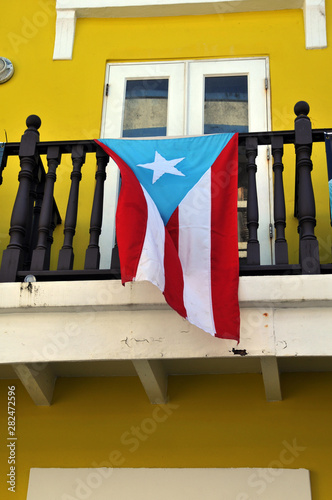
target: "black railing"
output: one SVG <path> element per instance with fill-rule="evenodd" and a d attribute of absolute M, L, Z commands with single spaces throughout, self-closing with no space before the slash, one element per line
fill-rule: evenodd
<path fill-rule="evenodd" d="M 9 245 L 3 253 L 0 274 L 0 282 L 22 281 L 26 275 L 32 274 L 39 280 L 117 279 L 121 276 L 116 246 L 113 252 L 110 269 L 100 269 L 100 257 L 99 238 L 102 229 L 104 185 L 109 157 L 93 140 L 39 142 L 39 128 L 41 124 L 40 118 L 32 114 L 27 120 L 27 128 L 20 143 L 7 143 L 4 148 L 0 171 L 0 178 L 9 156 L 19 156 L 20 162 L 19 185 L 12 213 Z M 312 163 L 311 158 L 312 142 L 324 142 L 324 130 L 311 130 L 311 123 L 308 117 L 309 107 L 306 102 L 298 102 L 295 107 L 296 118 L 294 131 L 251 133 L 239 134 L 239 146 L 245 148 L 247 160 L 247 215 L 248 237 L 246 262 L 240 265 L 240 275 L 270 274 L 313 274 L 332 272 L 332 264 L 320 265 L 318 245 L 314 230 L 316 224 L 315 213 L 315 202 L 311 178 Z M 256 182 L 256 160 L 258 149 L 262 145 L 271 145 L 273 159 L 274 189 L 275 265 L 260 265 L 260 244 L 258 240 L 259 215 Z M 87 154 L 95 153 L 97 166 L 89 232 L 90 240 L 86 250 L 84 270 L 73 270 L 74 259 L 73 242 L 76 229 L 80 183 L 82 176 L 81 170 Z M 290 265 L 288 261 L 288 250 L 285 236 L 286 214 L 283 181 L 283 150 L 285 144 L 294 144 L 296 160 L 295 214 L 299 224 L 299 263 Z M 59 254 L 57 270 L 50 270 L 50 255 L 54 228 L 62 221 L 54 199 L 54 187 L 56 180 L 56 171 L 61 162 L 61 156 L 71 154 L 72 164 L 71 183 L 64 225 L 64 242 Z M 41 158 L 45 154 L 49 170 L 45 173 Z"/>

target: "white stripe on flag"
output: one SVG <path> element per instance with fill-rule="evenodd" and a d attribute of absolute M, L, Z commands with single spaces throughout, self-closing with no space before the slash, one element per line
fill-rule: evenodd
<path fill-rule="evenodd" d="M 184 304 L 187 311 L 187 316 L 189 321 L 197 326 L 214 335 L 215 331 L 212 308 L 211 289 L 211 170 L 209 169 L 181 202 L 179 206 L 179 255 L 183 270 L 184 282 Z"/>
<path fill-rule="evenodd" d="M 154 202 L 141 184 L 144 195 L 146 199 L 148 212 L 145 237 L 136 275 L 135 281 L 149 281 L 155 284 L 163 293 L 165 286 L 164 261 L 165 235 L 165 227 L 158 210 Z"/>

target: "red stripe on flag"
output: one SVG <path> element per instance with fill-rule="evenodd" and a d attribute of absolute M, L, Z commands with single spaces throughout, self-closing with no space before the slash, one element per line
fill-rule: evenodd
<path fill-rule="evenodd" d="M 238 138 L 237 133 L 227 144 L 211 167 L 211 289 L 214 319 L 216 330 L 216 337 L 231 339 L 239 341 L 239 331 L 240 327 L 238 297 L 239 271 L 237 219 L 238 156 Z M 218 307 L 213 306 L 218 303 Z"/>
<path fill-rule="evenodd" d="M 166 226 L 168 233 L 169 233 L 174 245 L 177 252 L 178 252 L 179 244 L 179 211 L 178 207 L 177 207 L 171 216 Z"/>
<path fill-rule="evenodd" d="M 182 268 L 179 258 L 178 253 L 179 230 L 178 213 L 178 207 L 173 213 L 168 222 L 165 229 L 165 251 L 164 258 L 165 280 L 165 284 L 164 295 L 167 303 L 183 317 L 186 318 L 187 314 L 183 299 L 183 294 L 184 284 Z"/>
<path fill-rule="evenodd" d="M 148 212 L 146 200 L 139 182 L 130 167 L 113 151 L 104 144 L 96 140 L 96 142 L 117 164 L 120 170 L 122 181 L 116 214 L 116 235 L 118 244 L 122 284 L 133 280 L 136 275 L 145 237 Z"/>

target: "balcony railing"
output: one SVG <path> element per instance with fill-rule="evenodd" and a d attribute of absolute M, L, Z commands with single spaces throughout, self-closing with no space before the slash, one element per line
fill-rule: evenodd
<path fill-rule="evenodd" d="M 27 128 L 20 143 L 7 143 L 0 151 L 0 182 L 8 156 L 18 156 L 20 160 L 19 184 L 11 219 L 9 245 L 3 253 L 0 274 L 0 282 L 22 281 L 30 273 L 39 280 L 112 279 L 120 278 L 119 260 L 116 245 L 113 251 L 110 269 L 100 269 L 100 256 L 99 239 L 102 229 L 104 184 L 109 156 L 92 140 L 39 142 L 39 128 L 41 124 L 40 118 L 32 114 L 27 120 Z M 332 264 L 320 264 L 318 242 L 314 231 L 316 223 L 315 202 L 311 176 L 312 165 L 311 154 L 313 142 L 323 142 L 325 129 L 312 130 L 308 115 L 309 105 L 302 101 L 295 105 L 296 118 L 294 131 L 251 133 L 239 134 L 239 148 L 244 148 L 247 161 L 246 169 L 247 201 L 246 219 L 248 231 L 245 263 L 240 259 L 240 275 L 273 274 L 315 274 L 332 272 Z M 260 145 L 270 145 L 272 150 L 274 179 L 273 187 L 275 240 L 275 263 L 271 265 L 260 265 L 260 243 L 258 239 L 259 216 L 256 180 L 257 167 L 256 158 Z M 73 270 L 74 262 L 73 244 L 77 221 L 80 181 L 82 177 L 81 170 L 87 155 L 95 154 L 97 166 L 90 223 L 90 240 L 85 255 L 84 269 Z M 283 152 L 285 144 L 294 144 L 296 160 L 295 201 L 294 214 L 298 220 L 299 244 L 299 263 L 289 265 L 287 242 L 285 237 L 286 215 L 283 178 Z M 70 154 L 72 161 L 71 183 L 64 225 L 64 241 L 58 257 L 57 270 L 50 270 L 50 258 L 54 229 L 61 219 L 54 197 L 57 167 L 61 166 L 61 156 Z M 48 169 L 46 174 L 41 158 L 46 155 Z"/>

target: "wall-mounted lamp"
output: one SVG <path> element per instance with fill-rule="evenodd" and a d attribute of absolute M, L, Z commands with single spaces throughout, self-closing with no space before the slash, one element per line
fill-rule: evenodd
<path fill-rule="evenodd" d="M 36 277 L 33 275 L 29 274 L 24 277 L 24 282 L 29 283 L 33 283 L 37 281 Z"/>
<path fill-rule="evenodd" d="M 14 68 L 12 63 L 9 59 L 2 57 L 0 57 L 0 84 L 4 83 L 9 80 L 12 76 L 14 72 Z"/>

